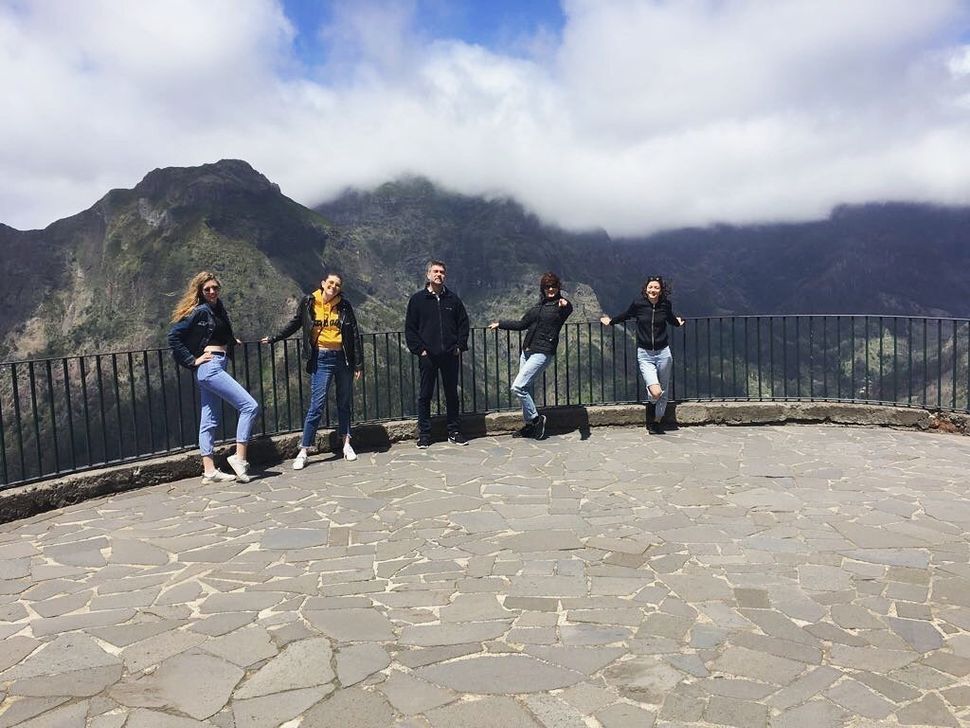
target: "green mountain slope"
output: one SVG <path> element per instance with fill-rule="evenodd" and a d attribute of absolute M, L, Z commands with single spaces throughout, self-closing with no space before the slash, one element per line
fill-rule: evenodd
<path fill-rule="evenodd" d="M 252 338 L 262 334 L 297 297 L 311 270 L 319 269 L 333 229 L 323 218 L 282 195 L 278 188 L 244 162 L 230 160 L 197 168 L 155 170 L 132 190 L 112 190 L 89 210 L 57 222 L 43 230 L 20 233 L 7 229 L 0 241 L 6 259 L 14 263 L 2 273 L 3 307 L 11 315 L 0 322 L 6 357 L 163 345 L 171 310 L 188 277 L 198 270 L 212 269 L 224 280 L 226 300 L 242 336 Z"/>

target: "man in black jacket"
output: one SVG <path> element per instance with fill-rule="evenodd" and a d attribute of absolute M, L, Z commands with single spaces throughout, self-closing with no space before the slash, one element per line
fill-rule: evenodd
<path fill-rule="evenodd" d="M 469 323 L 465 308 L 459 297 L 445 286 L 446 266 L 442 261 L 431 260 L 426 269 L 427 285 L 409 299 L 405 321 L 405 333 L 408 349 L 419 358 L 420 388 L 418 399 L 418 448 L 428 448 L 431 443 L 430 404 L 440 371 L 446 402 L 448 441 L 459 446 L 468 444 L 460 430 L 458 390 L 458 377 L 461 352 L 468 349 Z"/>

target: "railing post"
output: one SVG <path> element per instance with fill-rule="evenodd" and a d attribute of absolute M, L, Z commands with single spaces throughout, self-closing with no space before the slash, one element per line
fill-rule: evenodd
<path fill-rule="evenodd" d="M 149 365 L 148 350 L 142 352 L 144 378 L 145 378 L 145 396 L 148 414 L 148 423 L 147 421 L 149 440 L 149 447 L 152 453 L 156 452 L 154 432 L 154 417 L 152 403 L 151 382 Z"/>
<path fill-rule="evenodd" d="M 60 473 L 59 440 L 55 407 L 54 390 L 51 359 L 47 359 L 45 363 L 49 412 L 53 443 L 54 468 L 53 473 Z"/>
<path fill-rule="evenodd" d="M 789 342 L 787 336 L 787 315 L 782 315 L 782 370 L 783 374 L 782 379 L 782 387 L 783 397 L 787 402 L 788 398 L 788 348 Z"/>
<path fill-rule="evenodd" d="M 711 331 L 712 321 L 711 317 L 707 317 L 705 321 L 706 325 L 706 337 L 707 359 L 707 399 L 713 400 L 712 361 L 712 344 Z"/>
<path fill-rule="evenodd" d="M 810 402 L 815 402 L 815 318 L 809 315 L 808 320 L 808 398 Z"/>
<path fill-rule="evenodd" d="M 290 379 L 290 368 L 289 347 L 284 339 L 282 348 L 284 377 L 284 386 L 286 409 L 286 430 L 292 429 L 293 423 L 292 397 Z M 273 431 L 275 433 L 281 430 L 278 419 Z M 244 361 L 248 361 L 248 355 L 244 357 Z M 275 386 L 274 388 L 274 400 L 275 398 Z"/>
<path fill-rule="evenodd" d="M 87 382 L 87 373 L 85 367 L 85 357 L 82 355 L 78 357 L 79 361 L 84 416 L 85 436 L 85 441 L 87 457 L 87 466 L 93 465 L 94 459 L 91 438 L 89 400 Z"/>
<path fill-rule="evenodd" d="M 169 420 L 169 412 L 167 390 L 165 382 L 164 357 L 161 349 L 157 350 L 158 368 L 158 376 L 160 384 L 160 391 L 163 413 L 162 417 L 164 426 L 165 450 L 168 451 L 172 449 L 171 444 L 171 430 Z"/>
<path fill-rule="evenodd" d="M 928 320 L 924 316 L 923 321 L 923 391 L 922 406 L 927 406 L 928 402 L 928 383 L 929 379 L 928 358 Z"/>
<path fill-rule="evenodd" d="M 31 417 L 34 429 L 36 457 L 39 477 L 44 474 L 40 433 L 40 427 L 37 400 L 35 366 L 32 360 L 28 365 L 28 381 L 30 394 L 31 410 Z"/>
<path fill-rule="evenodd" d="M 70 389 L 69 360 L 66 356 L 62 360 L 65 394 L 65 400 L 68 418 L 69 438 L 72 470 L 77 470 L 77 460 L 73 413 L 73 400 Z"/>
<path fill-rule="evenodd" d="M 937 320 L 937 408 L 942 409 L 942 374 L 943 356 L 942 333 L 943 324 L 942 320 Z"/>
<path fill-rule="evenodd" d="M 12 391 L 14 408 L 14 416 L 16 428 L 21 480 L 26 480 L 28 477 L 26 467 L 25 449 L 23 439 L 22 417 L 21 412 L 19 389 L 19 385 L 16 370 L 17 368 L 16 363 L 11 363 L 11 370 Z"/>
<path fill-rule="evenodd" d="M 762 354 L 761 333 L 762 326 L 761 317 L 759 316 L 756 320 L 756 334 L 757 356 L 758 395 L 758 399 L 760 402 L 763 398 L 763 389 L 762 385 L 763 375 Z"/>
<path fill-rule="evenodd" d="M 129 387 L 129 391 L 131 402 L 131 406 L 133 442 L 133 454 L 139 452 L 139 431 L 137 419 L 136 393 L 135 388 L 134 365 L 132 353 L 128 352 L 126 356 L 128 371 Z M 119 417 L 119 425 L 120 423 L 120 415 Z"/>
<path fill-rule="evenodd" d="M 6 486 L 11 480 L 8 470 L 6 446 L 6 439 L 5 426 L 3 412 L 3 400 L 0 396 L 0 473 L 2 473 L 2 485 Z"/>

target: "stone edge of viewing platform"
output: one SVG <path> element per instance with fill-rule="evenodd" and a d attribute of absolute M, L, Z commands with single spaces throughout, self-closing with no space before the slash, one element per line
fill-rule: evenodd
<path fill-rule="evenodd" d="M 669 405 L 667 420 L 679 426 L 721 425 L 774 425 L 790 423 L 889 427 L 969 435 L 970 415 L 936 412 L 920 408 L 844 403 L 799 401 L 795 402 L 687 402 Z M 87 471 L 0 491 L 0 523 L 18 520 L 93 498 L 143 487 L 200 476 L 200 466 L 197 450 Z M 581 405 L 542 409 L 549 417 L 548 432 L 552 434 L 605 426 L 645 426 L 647 408 L 641 404 L 621 405 Z M 415 420 L 403 420 L 354 426 L 354 443 L 359 451 L 387 449 L 391 444 L 415 439 Z M 508 434 L 522 426 L 518 411 L 463 415 L 463 430 L 469 438 Z M 295 455 L 300 433 L 292 433 L 269 438 L 260 438 L 250 443 L 250 462 L 257 467 L 280 462 Z M 337 439 L 333 430 L 321 430 L 317 440 L 320 451 L 337 451 Z M 436 422 L 435 437 L 444 438 L 443 420 Z M 217 458 L 229 453 L 229 445 L 217 450 Z"/>

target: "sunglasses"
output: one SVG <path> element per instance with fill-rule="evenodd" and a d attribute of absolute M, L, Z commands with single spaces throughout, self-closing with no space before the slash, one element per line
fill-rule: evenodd
<path fill-rule="evenodd" d="M 545 290 L 555 290 L 559 289 L 559 285 L 554 284 L 550 284 L 550 285 L 543 286 Z"/>
<path fill-rule="evenodd" d="M 212 286 L 207 286 L 202 288 L 203 293 L 204 292 L 217 292 L 222 288 L 218 285 L 214 285 Z"/>

